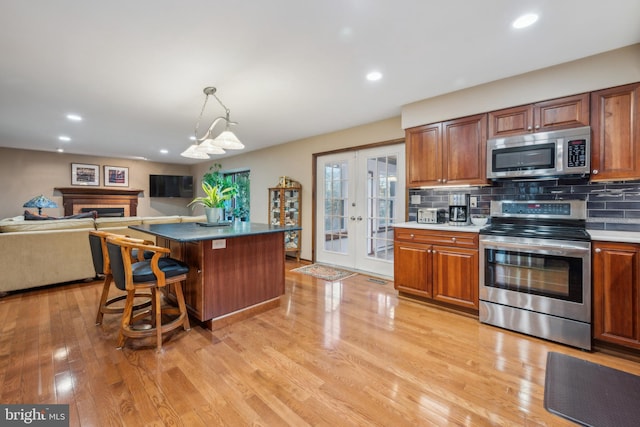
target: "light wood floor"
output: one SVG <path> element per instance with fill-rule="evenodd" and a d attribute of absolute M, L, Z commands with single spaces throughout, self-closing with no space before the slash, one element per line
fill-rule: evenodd
<path fill-rule="evenodd" d="M 640 375 L 640 363 L 601 352 L 589 353 L 481 324 L 475 319 L 397 297 L 391 282 L 382 285 L 361 274 L 334 284 L 297 273 L 286 273 L 286 292 L 280 307 L 212 333 L 194 324 L 191 331 L 172 334 L 160 354 L 155 352 L 152 340 L 142 343 L 128 341 L 124 350 L 115 349 L 118 316 L 106 316 L 103 326 L 94 326 L 95 312 L 100 290 L 100 282 L 65 285 L 0 297 L 0 403 L 69 403 L 71 426 L 146 425 L 225 426 L 308 426 L 395 426 L 574 425 L 544 410 L 543 401 L 546 356 L 549 351 L 562 352 Z M 288 260 L 287 271 L 299 265 Z"/>

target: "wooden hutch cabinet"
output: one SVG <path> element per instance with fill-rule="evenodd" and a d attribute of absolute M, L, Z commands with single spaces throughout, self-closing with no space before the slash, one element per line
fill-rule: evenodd
<path fill-rule="evenodd" d="M 412 187 L 442 185 L 486 185 L 486 113 L 463 118 L 407 129 L 406 134 L 407 187 Z"/>
<path fill-rule="evenodd" d="M 584 126 L 588 126 L 590 122 L 590 114 L 589 93 L 583 94 L 509 108 L 488 113 L 488 137 L 491 138 L 545 131 Z"/>
<path fill-rule="evenodd" d="M 397 291 L 465 308 L 477 312 L 479 305 L 478 297 L 479 269 L 478 233 L 442 231 L 405 228 L 395 228 L 394 253 L 394 286 Z"/>
<path fill-rule="evenodd" d="M 591 181 L 629 180 L 640 179 L 640 83 L 636 83 L 593 92 L 591 96 L 591 121 L 592 125 L 591 164 L 592 171 L 590 177 Z"/>
<path fill-rule="evenodd" d="M 301 196 L 302 190 L 301 186 L 298 182 L 282 177 L 277 187 L 269 188 L 269 224 L 274 225 L 301 225 Z M 301 231 L 289 231 L 284 233 L 284 248 L 286 253 L 291 253 L 295 255 L 298 262 L 300 259 Z"/>
<path fill-rule="evenodd" d="M 593 242 L 593 315 L 593 338 L 640 350 L 640 244 L 605 242 Z"/>

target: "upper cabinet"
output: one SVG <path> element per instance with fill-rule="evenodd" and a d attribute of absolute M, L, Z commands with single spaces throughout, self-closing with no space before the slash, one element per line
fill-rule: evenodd
<path fill-rule="evenodd" d="M 486 134 L 487 118 L 486 114 L 481 114 L 434 124 L 407 129 L 406 134 L 407 174 L 407 187 L 447 185 L 486 185 Z"/>
<path fill-rule="evenodd" d="M 441 122 L 436 124 L 421 126 L 415 128 L 407 129 L 405 142 L 406 148 L 406 156 L 407 166 L 406 170 L 407 182 L 407 187 L 418 187 L 418 186 L 439 184 L 442 174 L 442 149 Z"/>
<path fill-rule="evenodd" d="M 561 129 L 566 128 L 585 126 L 589 126 L 590 114 L 589 93 L 578 95 L 495 111 L 488 113 L 488 137 L 491 138 Z"/>
<path fill-rule="evenodd" d="M 593 92 L 591 96 L 591 123 L 592 127 L 591 160 L 592 171 L 590 177 L 591 181 L 629 180 L 640 179 L 640 83 L 636 83 Z"/>

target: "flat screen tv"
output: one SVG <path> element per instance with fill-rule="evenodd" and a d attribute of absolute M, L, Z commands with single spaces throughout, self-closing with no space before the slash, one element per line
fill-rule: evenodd
<path fill-rule="evenodd" d="M 171 175 L 150 175 L 149 188 L 150 197 L 175 197 L 192 198 L 194 193 L 193 190 L 193 176 Z"/>

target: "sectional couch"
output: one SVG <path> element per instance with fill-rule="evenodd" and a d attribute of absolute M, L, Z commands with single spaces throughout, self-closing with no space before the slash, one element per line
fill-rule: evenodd
<path fill-rule="evenodd" d="M 25 220 L 23 216 L 0 220 L 0 295 L 13 291 L 72 281 L 84 280 L 95 277 L 88 239 L 89 230 L 100 230 L 123 234 L 155 241 L 155 236 L 130 229 L 128 225 L 206 221 L 204 216 L 123 217 L 57 219 L 53 220 Z"/>

